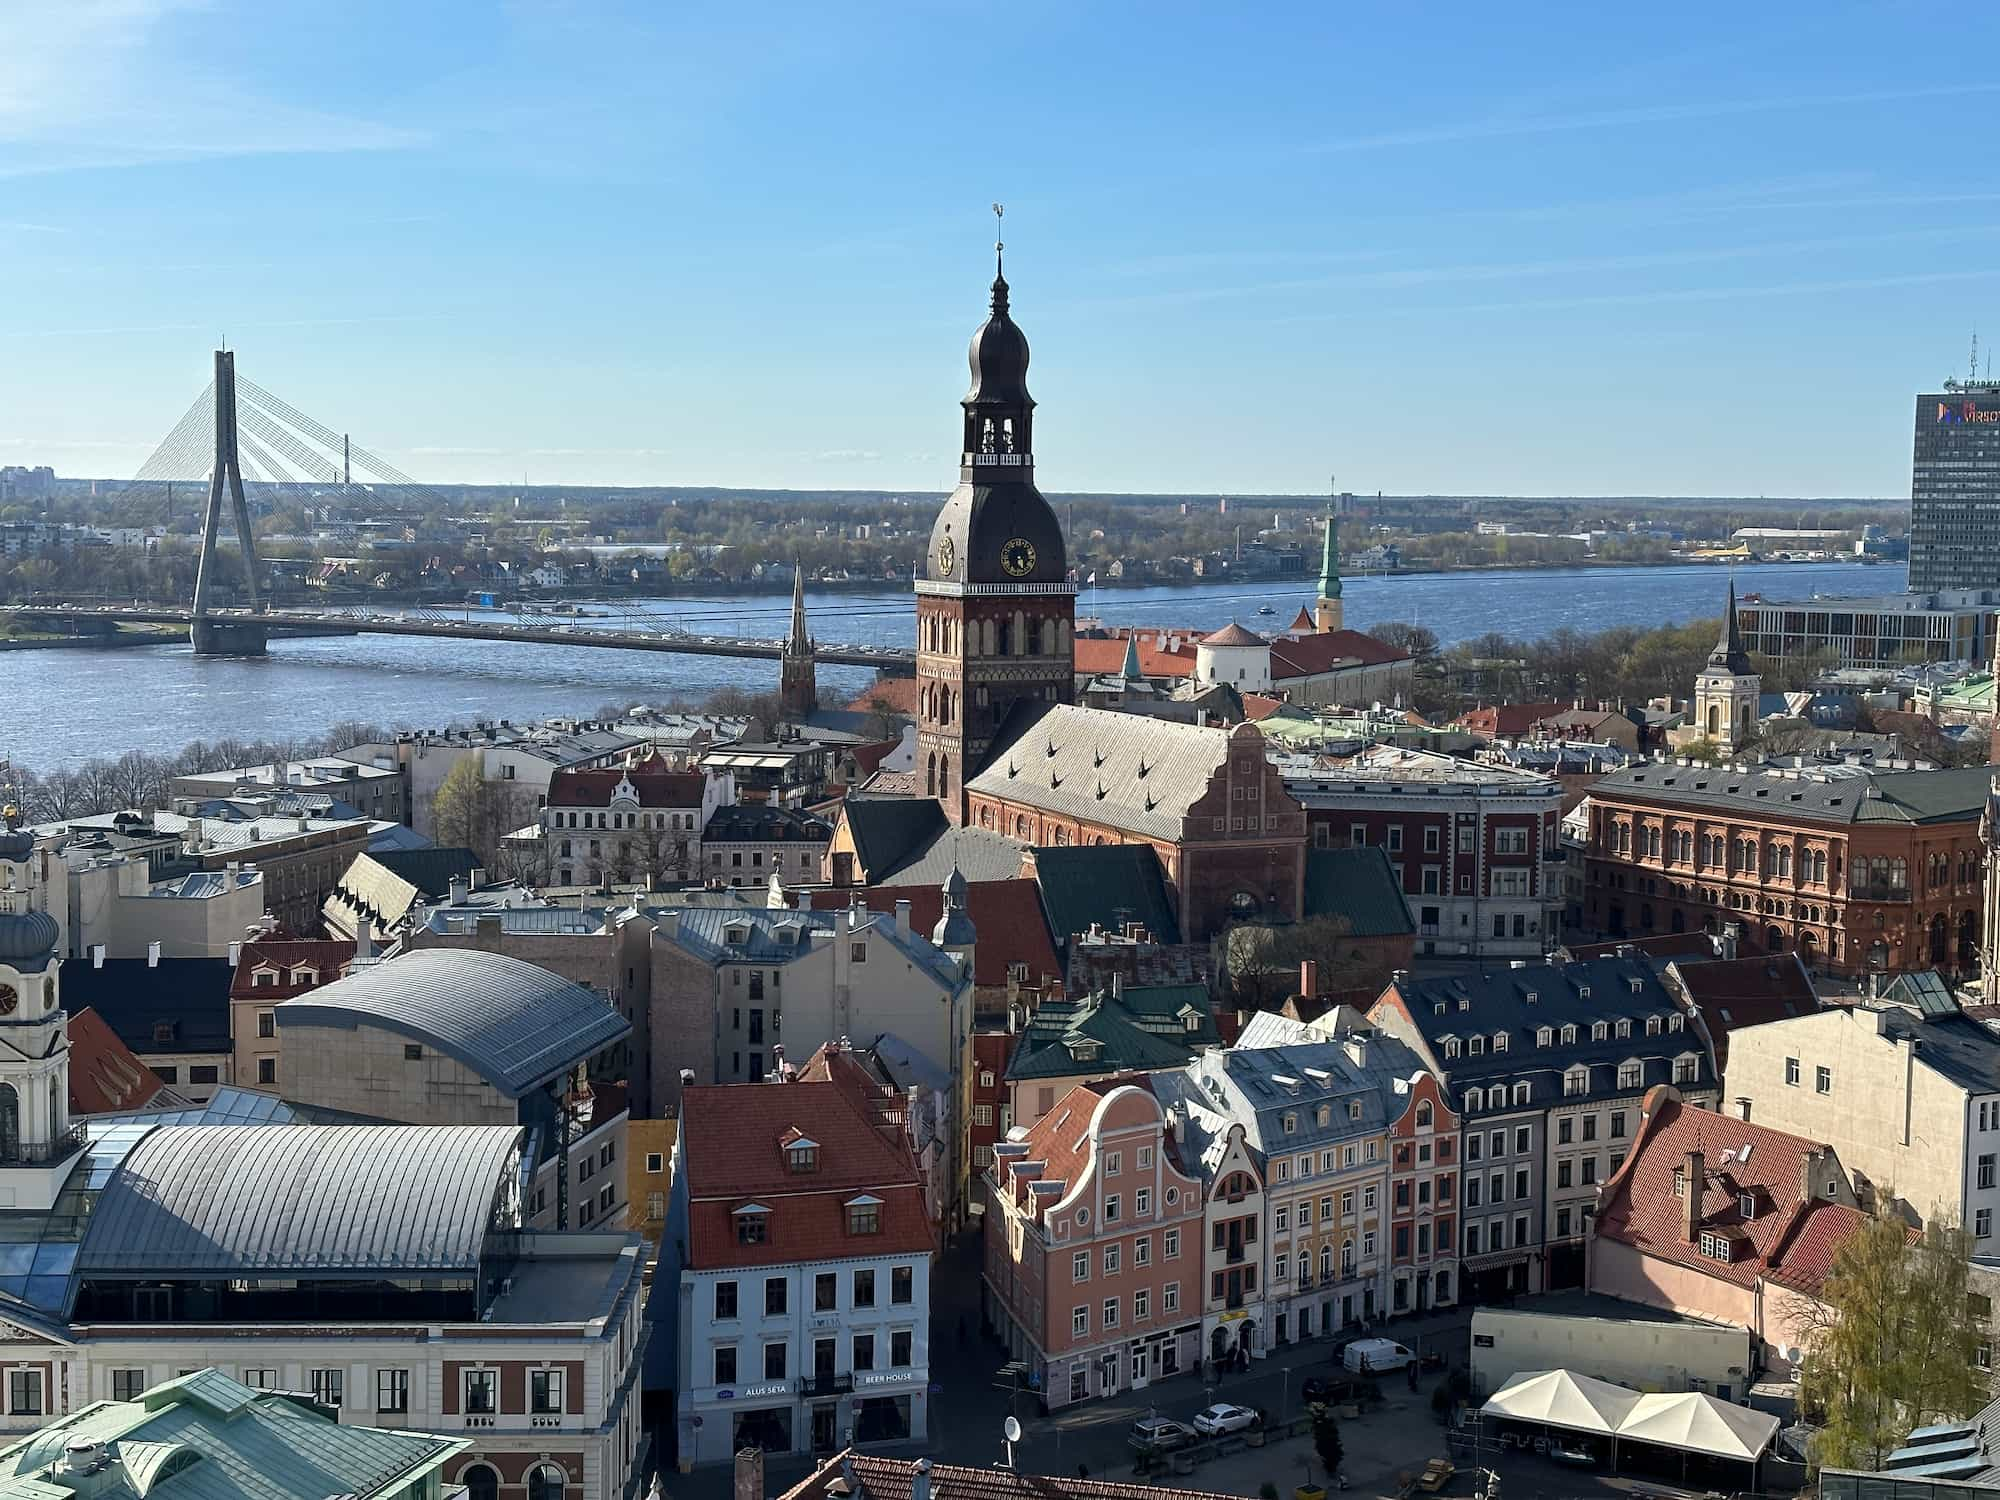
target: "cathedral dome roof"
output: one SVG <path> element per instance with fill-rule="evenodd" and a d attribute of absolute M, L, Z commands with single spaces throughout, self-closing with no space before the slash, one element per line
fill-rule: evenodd
<path fill-rule="evenodd" d="M 1270 644 L 1264 638 L 1235 622 L 1203 638 L 1197 645 L 1216 647 L 1252 647 Z"/>
<path fill-rule="evenodd" d="M 45 912 L 37 910 L 15 913 L 0 913 L 0 962 L 34 961 L 47 957 L 60 940 L 60 929 L 56 921 Z"/>

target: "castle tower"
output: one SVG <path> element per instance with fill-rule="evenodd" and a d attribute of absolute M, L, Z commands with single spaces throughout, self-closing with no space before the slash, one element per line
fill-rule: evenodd
<path fill-rule="evenodd" d="M 1336 502 L 1329 500 L 1325 521 L 1322 566 L 1314 615 L 1316 630 L 1322 634 L 1343 630 L 1344 613 L 1342 599 L 1342 586 L 1339 573 L 1338 520 Z"/>
<path fill-rule="evenodd" d="M 37 903 L 36 890 L 50 855 L 36 849 L 32 835 L 20 829 L 18 809 L 10 805 L 0 812 L 0 1207 L 45 1210 L 52 1206 L 67 1174 L 79 1158 L 84 1140 L 68 1119 L 68 1020 L 59 1003 L 59 924 Z"/>
<path fill-rule="evenodd" d="M 964 783 L 981 769 L 1000 722 L 1017 706 L 1071 701 L 1074 693 L 1074 584 L 1069 580 L 1064 537 L 1056 513 L 1035 487 L 1032 430 L 1035 404 L 1026 387 L 1029 345 L 1010 315 L 1008 284 L 996 266 L 989 317 L 972 338 L 969 353 L 972 385 L 964 399 L 960 482 L 935 521 L 922 578 L 917 583 L 918 768 L 928 795 L 938 797 L 950 822 L 965 822 Z"/>
<path fill-rule="evenodd" d="M 782 714 L 787 721 L 802 722 L 817 710 L 815 662 L 815 641 L 807 634 L 803 592 L 803 563 L 795 563 L 795 571 L 790 631 L 782 650 L 779 698 Z"/>
<path fill-rule="evenodd" d="M 1761 691 L 1761 678 L 1743 648 L 1739 632 L 1732 576 L 1728 591 L 1726 613 L 1717 644 L 1695 682 L 1695 718 L 1700 734 L 1726 753 L 1734 753 L 1754 737 Z"/>

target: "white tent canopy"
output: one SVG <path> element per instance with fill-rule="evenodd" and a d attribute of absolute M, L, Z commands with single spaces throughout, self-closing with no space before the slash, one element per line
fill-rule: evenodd
<path fill-rule="evenodd" d="M 1617 1433 L 1621 1440 L 1642 1442 L 1754 1463 L 1771 1443 L 1780 1424 L 1777 1417 L 1697 1392 L 1642 1394 Z"/>
<path fill-rule="evenodd" d="M 1481 1408 L 1484 1415 L 1612 1438 L 1618 1442 L 1638 1442 L 1719 1458 L 1754 1464 L 1770 1444 L 1780 1424 L 1775 1417 L 1699 1392 L 1645 1394 L 1565 1370 L 1517 1373 Z"/>
<path fill-rule="evenodd" d="M 1608 1436 L 1614 1433 L 1641 1394 L 1615 1384 L 1563 1370 L 1520 1373 L 1510 1378 L 1483 1408 L 1483 1414 Z"/>

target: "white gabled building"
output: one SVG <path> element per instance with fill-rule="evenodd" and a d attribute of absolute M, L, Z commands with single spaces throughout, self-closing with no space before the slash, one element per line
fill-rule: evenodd
<path fill-rule="evenodd" d="M 936 1241 L 919 1170 L 900 1122 L 876 1116 L 861 1092 L 838 1080 L 691 1087 L 683 1092 L 659 1276 L 669 1289 L 661 1336 L 673 1353 L 678 1452 L 682 1462 L 721 1462 L 745 1447 L 802 1455 L 861 1443 L 925 1439 L 928 1428 L 930 1265 Z"/>

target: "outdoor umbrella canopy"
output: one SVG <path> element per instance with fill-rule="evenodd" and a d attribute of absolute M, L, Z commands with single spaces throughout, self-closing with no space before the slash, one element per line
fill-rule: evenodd
<path fill-rule="evenodd" d="M 1777 1417 L 1726 1402 L 1701 1392 L 1641 1394 L 1616 1432 L 1621 1441 L 1638 1441 L 1726 1459 L 1754 1463 L 1770 1444 L 1780 1424 Z"/>
<path fill-rule="evenodd" d="M 1642 1397 L 1629 1389 L 1565 1370 L 1519 1373 L 1510 1378 L 1482 1407 L 1482 1415 L 1606 1436 L 1617 1434 L 1625 1417 Z"/>

